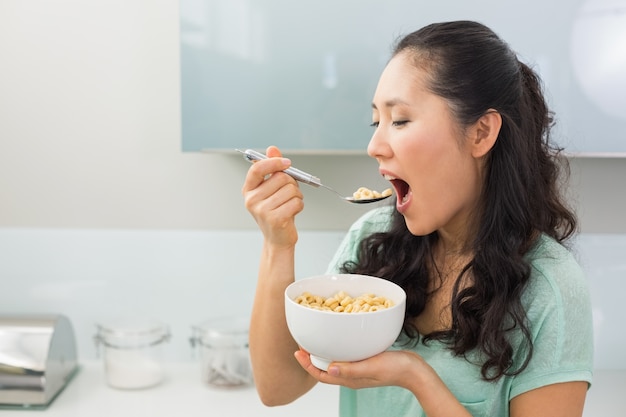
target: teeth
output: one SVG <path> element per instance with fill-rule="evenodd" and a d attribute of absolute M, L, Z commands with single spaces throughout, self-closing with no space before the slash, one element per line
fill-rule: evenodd
<path fill-rule="evenodd" d="M 386 174 L 382 176 L 387 180 L 395 180 L 396 178 L 390 175 Z"/>
<path fill-rule="evenodd" d="M 408 194 L 406 195 L 402 198 L 402 204 L 406 203 L 408 200 L 409 199 L 409 195 Z"/>

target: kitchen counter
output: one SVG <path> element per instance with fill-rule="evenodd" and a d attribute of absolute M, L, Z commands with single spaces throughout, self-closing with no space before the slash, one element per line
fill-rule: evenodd
<path fill-rule="evenodd" d="M 67 387 L 54 401 L 46 411 L 30 409 L 0 410 L 1 417 L 124 417 L 137 416 L 166 417 L 177 415 L 188 417 L 225 416 L 285 417 L 297 416 L 302 417 L 337 416 L 339 391 L 335 386 L 319 384 L 306 395 L 289 405 L 277 407 L 266 407 L 260 401 L 253 387 L 229 389 L 210 387 L 200 380 L 200 364 L 192 362 L 166 365 L 167 379 L 159 386 L 142 390 L 120 390 L 109 387 L 106 383 L 102 364 L 98 361 L 81 362 L 81 369 Z M 601 417 L 622 415 L 626 409 L 626 370 L 595 370 L 594 375 L 594 384 L 587 397 L 584 417 Z"/>
<path fill-rule="evenodd" d="M 319 384 L 311 391 L 294 403 L 278 407 L 267 407 L 260 402 L 254 387 L 228 389 L 211 387 L 200 380 L 200 364 L 192 362 L 188 363 L 166 364 L 166 380 L 159 386 L 141 390 L 120 390 L 109 387 L 106 383 L 102 362 L 97 361 L 81 363 L 81 368 L 74 378 L 45 411 L 30 409 L 0 410 L 1 417 L 108 417 L 145 416 L 158 417 L 181 416 L 190 417 L 225 416 L 286 417 L 299 416 L 303 417 L 336 416 L 338 412 L 339 387 Z"/>

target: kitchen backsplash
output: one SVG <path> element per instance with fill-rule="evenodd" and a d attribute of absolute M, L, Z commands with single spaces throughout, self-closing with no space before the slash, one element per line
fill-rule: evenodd
<path fill-rule="evenodd" d="M 121 317 L 155 318 L 169 325 L 172 334 L 171 341 L 164 349 L 171 359 L 184 360 L 193 357 L 190 345 L 191 327 L 210 318 L 228 315 L 249 315 L 254 292 L 262 240 L 259 231 L 207 231 L 68 229 L 9 229 L 0 229 L 0 313 L 59 313 L 67 315 L 74 325 L 80 356 L 87 359 L 96 357 L 97 353 L 93 338 L 97 323 Z M 301 232 L 297 255 L 297 277 L 323 273 L 342 237 L 340 232 Z"/>
<path fill-rule="evenodd" d="M 57 313 L 66 315 L 74 325 L 81 359 L 95 359 L 98 354 L 93 338 L 97 324 L 118 317 L 147 317 L 157 319 L 169 325 L 173 337 L 166 347 L 167 359 L 181 361 L 192 359 L 195 355 L 189 342 L 192 326 L 214 317 L 229 315 L 250 315 L 262 240 L 259 231 L 110 230 L 102 229 L 34 229 L 0 228 L 0 314 L 29 313 Z M 626 369 L 626 333 L 623 329 L 626 316 L 621 298 L 626 291 L 626 235 L 584 234 L 578 237 L 576 246 L 577 256 L 587 273 L 594 307 L 595 339 L 596 350 L 595 363 L 597 369 Z M 342 237 L 344 232 L 302 231 L 300 236 L 296 257 L 296 277 L 302 277 L 323 273 Z"/>

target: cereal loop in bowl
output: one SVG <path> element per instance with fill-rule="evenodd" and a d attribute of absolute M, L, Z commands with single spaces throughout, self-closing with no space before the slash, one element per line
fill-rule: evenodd
<path fill-rule="evenodd" d="M 315 309 L 343 313 L 372 312 L 391 307 L 394 305 L 393 301 L 387 298 L 371 294 L 363 294 L 357 297 L 352 297 L 344 291 L 340 291 L 330 297 L 326 298 L 306 292 L 295 298 L 295 302 L 303 306 Z"/>

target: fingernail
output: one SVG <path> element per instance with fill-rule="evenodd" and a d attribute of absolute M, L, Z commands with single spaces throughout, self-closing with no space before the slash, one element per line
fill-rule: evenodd
<path fill-rule="evenodd" d="M 282 158 L 282 161 L 283 165 L 287 166 L 291 164 L 291 163 L 290 159 L 286 158 Z"/>
<path fill-rule="evenodd" d="M 339 367 L 337 366 L 330 366 L 327 371 L 328 373 L 329 374 L 333 376 L 339 376 L 340 372 Z"/>

